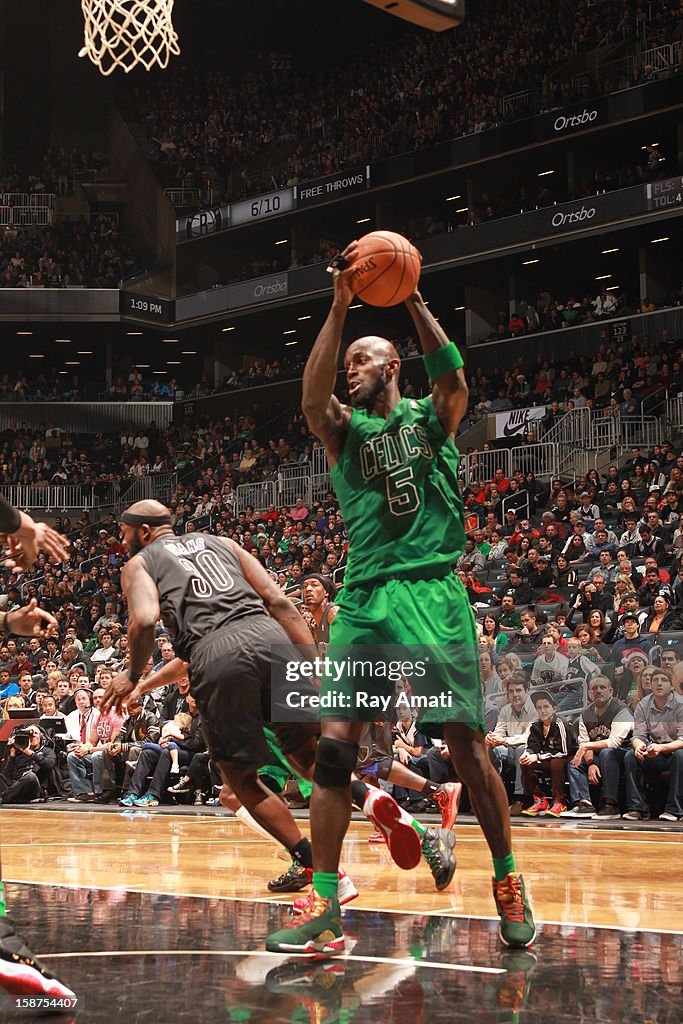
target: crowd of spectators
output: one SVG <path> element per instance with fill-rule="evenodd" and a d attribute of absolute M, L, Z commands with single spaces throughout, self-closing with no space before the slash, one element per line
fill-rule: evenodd
<path fill-rule="evenodd" d="M 519 472 L 509 481 L 500 470 L 485 487 L 464 489 L 466 510 L 477 512 L 481 525 L 470 532 L 464 553 L 455 564 L 479 619 L 482 676 L 487 698 L 487 740 L 497 765 L 510 782 L 512 813 L 565 813 L 571 794 L 574 814 L 596 813 L 591 800 L 600 796 L 597 813 L 610 818 L 623 812 L 633 820 L 648 816 L 652 807 L 668 821 L 682 817 L 677 730 L 683 729 L 683 525 L 683 455 L 668 442 L 650 451 L 634 450 L 626 463 L 569 484 L 555 479 L 547 485 Z M 110 672 L 125 663 L 127 644 L 120 578 L 124 555 L 113 513 L 102 523 L 57 521 L 56 527 L 71 534 L 73 546 L 70 562 L 55 568 L 41 558 L 33 576 L 10 574 L 3 589 L 8 607 L 34 596 L 58 618 L 60 635 L 46 643 L 9 639 L 0 649 L 0 697 L 6 708 L 38 704 L 47 719 L 69 716 L 50 728 L 68 734 L 61 748 L 63 773 L 48 763 L 43 777 L 30 781 L 34 799 L 63 794 L 68 776 L 73 800 L 111 799 L 123 792 L 131 804 L 154 806 L 186 770 L 178 796 L 191 790 L 198 801 L 212 793 L 205 748 L 187 689 L 161 688 L 126 721 L 93 713 Z M 202 457 L 221 451 L 214 469 L 201 464 L 193 480 L 182 481 L 170 505 L 177 533 L 205 530 L 235 539 L 262 561 L 291 600 L 303 600 L 302 582 L 311 571 L 342 585 L 347 550 L 345 526 L 333 494 L 308 509 L 300 497 L 290 507 L 235 511 L 235 485 L 256 475 L 261 479 L 311 456 L 304 422 L 291 420 L 280 440 L 259 446 L 248 418 L 230 425 L 227 440 L 239 440 L 231 461 L 225 453 L 226 439 L 218 425 L 192 434 Z M 414 723 L 403 722 L 417 772 L 448 770 L 443 758 L 428 756 L 429 741 L 415 735 Z M 656 789 L 642 784 L 667 767 L 672 771 L 667 800 L 659 809 Z M 172 642 L 160 627 L 151 672 L 173 657 Z M 609 732 L 596 743 L 595 722 L 609 705 Z M 502 498 L 524 492 L 530 500 L 503 513 Z M 9 778 L 4 800 L 26 799 L 28 790 L 10 788 L 21 780 Z M 143 452 L 143 437 L 122 436 L 120 448 Z M 174 727 L 180 765 L 176 773 L 170 746 Z M 137 717 L 144 714 L 145 733 L 136 730 Z M 546 773 L 553 792 L 543 788 Z"/>
<path fill-rule="evenodd" d="M 16 163 L 7 163 L 0 172 L 0 193 L 37 195 L 42 194 L 66 195 L 73 193 L 74 182 L 92 180 L 109 171 L 110 161 L 105 153 L 81 149 L 74 147 L 68 150 L 64 147 L 48 147 L 40 168 L 22 166 Z"/>
<path fill-rule="evenodd" d="M 478 522 L 454 568 L 463 581 L 481 626 L 481 660 L 492 754 L 509 783 L 512 812 L 564 810 L 570 800 L 576 813 L 588 813 L 592 798 L 607 817 L 621 812 L 645 817 L 657 792 L 637 788 L 644 764 L 621 743 L 620 764 L 602 765 L 613 755 L 600 753 L 594 765 L 609 768 L 610 787 L 604 800 L 585 788 L 600 781 L 586 748 L 573 766 L 588 694 L 595 705 L 606 698 L 618 724 L 636 715 L 636 740 L 642 733 L 650 682 L 681 692 L 683 585 L 683 454 L 669 442 L 647 451 L 635 448 L 624 463 L 577 479 L 542 481 L 520 469 L 508 480 L 500 468 L 490 481 L 477 476 L 472 454 L 463 492 L 466 513 Z M 290 598 L 302 600 L 302 580 L 312 571 L 329 578 L 333 587 L 343 584 L 347 535 L 333 491 L 309 508 L 301 498 L 283 507 L 237 509 L 237 486 L 276 481 L 280 474 L 310 466 L 315 443 L 299 410 L 258 410 L 214 422 L 193 418 L 166 429 L 125 427 L 117 436 L 75 437 L 51 425 L 45 431 L 7 431 L 0 435 L 2 482 L 117 485 L 122 496 L 137 476 L 171 472 L 178 474 L 169 503 L 177 533 L 203 530 L 233 538 L 260 559 Z M 177 780 L 167 742 L 143 749 L 144 759 L 137 777 L 129 748 L 96 751 L 112 743 L 111 725 L 82 720 L 96 702 L 102 673 L 126 661 L 125 613 L 119 587 L 124 556 L 114 513 L 97 523 L 85 512 L 77 522 L 58 517 L 56 526 L 73 541 L 69 563 L 52 567 L 41 557 L 32 573 L 5 575 L 2 598 L 11 606 L 34 596 L 58 617 L 59 637 L 39 653 L 34 642 L 8 641 L 6 657 L 0 645 L 0 701 L 46 700 L 45 687 L 73 704 L 70 738 L 63 750 L 62 771 L 47 787 L 62 793 L 69 777 L 74 798 L 110 797 L 117 788 L 148 804 L 164 796 Z M 549 429 L 569 406 L 585 400 L 633 415 L 647 390 L 669 375 L 672 386 L 681 386 L 679 347 L 665 333 L 656 345 L 647 338 L 603 345 L 591 359 L 570 352 L 560 365 L 525 366 L 522 356 L 513 371 L 482 371 L 471 378 L 472 400 L 479 407 L 484 395 L 500 395 L 494 410 L 528 405 L 541 379 L 547 384 L 533 396 L 549 402 L 543 429 Z M 175 723 L 193 748 L 179 754 L 181 769 L 193 770 L 195 799 L 212 798 L 205 753 L 191 707 L 175 705 L 176 691 L 161 690 L 142 710 L 148 730 L 189 711 L 191 721 Z M 544 740 L 533 722 L 553 722 L 553 792 L 543 789 Z M 447 763 L 415 740 L 415 770 L 442 773 Z M 116 723 L 130 744 L 141 738 L 134 722 Z M 668 748 L 653 755 L 653 769 L 681 756 Z M 170 640 L 160 632 L 156 664 L 161 669 Z M 404 358 L 418 351 L 413 339 L 399 343 Z M 646 742 L 661 746 L 666 741 L 653 725 Z M 681 792 L 656 813 L 674 815 Z M 595 393 L 604 377 L 614 393 Z M 150 773 L 158 780 L 150 791 L 146 784 Z M 632 779 L 624 797 L 621 777 Z"/>
<path fill-rule="evenodd" d="M 101 213 L 93 216 L 89 224 L 83 217 L 73 221 L 67 217 L 49 226 L 42 227 L 36 224 L 23 227 L 9 225 L 0 227 L 0 286 L 7 288 L 37 287 L 54 288 L 81 287 L 96 288 L 118 288 L 122 279 L 136 272 L 136 259 L 120 233 L 117 215 Z"/>
<path fill-rule="evenodd" d="M 635 333 L 625 342 L 602 343 L 594 356 L 580 356 L 572 348 L 563 359 L 553 364 L 540 353 L 533 368 L 520 356 L 509 369 L 479 367 L 475 373 L 469 376 L 470 408 L 469 417 L 476 419 L 489 412 L 503 412 L 509 409 L 545 404 L 548 408 L 544 426 L 548 430 L 563 412 L 584 408 L 602 410 L 605 415 L 629 417 L 642 413 L 644 400 L 660 387 L 669 388 L 674 395 L 679 394 L 683 383 L 680 344 L 672 339 L 668 330 L 663 329 L 659 338 Z M 504 322 L 505 314 L 501 314 L 501 333 L 507 337 L 509 329 Z M 546 298 L 552 302 L 547 294 L 539 297 L 539 307 L 544 308 Z M 535 321 L 539 314 L 533 307 L 528 314 Z"/>
<path fill-rule="evenodd" d="M 677 25 L 678 9 L 668 0 L 629 10 L 617 0 L 579 7 L 559 8 L 550 2 L 504 10 L 487 0 L 467 23 L 467 30 L 426 39 L 409 30 L 398 41 L 368 43 L 367 50 L 344 64 L 284 73 L 266 70 L 242 76 L 213 72 L 205 74 L 187 69 L 165 71 L 150 88 L 130 98 L 131 115 L 143 123 L 155 143 L 169 183 L 183 188 L 214 189 L 214 201 L 233 187 L 244 195 L 265 190 L 262 180 L 251 182 L 248 167 L 259 155 L 289 147 L 281 172 L 275 170 L 265 189 L 295 183 L 410 148 L 419 149 L 528 114 L 529 106 L 510 103 L 503 114 L 498 101 L 511 94 L 536 89 L 542 98 L 541 109 L 549 109 L 619 87 L 620 82 L 583 80 L 574 85 L 553 74 L 579 51 L 602 44 L 636 38 L 647 22 L 651 28 Z"/>

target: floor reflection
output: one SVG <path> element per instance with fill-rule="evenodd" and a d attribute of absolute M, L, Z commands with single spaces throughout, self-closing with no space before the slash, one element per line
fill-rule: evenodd
<path fill-rule="evenodd" d="M 79 996 L 76 1022 L 141 1024 L 217 1021 L 281 1024 L 431 1024 L 458 1021 L 522 1024 L 557 1022 L 643 1022 L 679 1024 L 683 1018 L 683 936 L 544 925 L 530 952 L 505 951 L 499 943 L 494 922 L 444 917 L 350 911 L 345 914 L 350 959 L 317 961 L 262 954 L 265 934 L 282 924 L 284 909 L 271 904 L 200 899 L 104 890 L 8 885 L 11 912 L 32 946 Z M 0 1004 L 1 1016 L 28 1022 L 31 1017 Z"/>

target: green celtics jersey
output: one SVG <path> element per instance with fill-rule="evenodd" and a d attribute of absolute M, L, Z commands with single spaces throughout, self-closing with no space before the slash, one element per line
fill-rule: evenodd
<path fill-rule="evenodd" d="M 402 398 L 386 420 L 362 410 L 353 410 L 343 451 L 330 473 L 349 536 L 348 562 L 344 580 L 345 587 L 383 581 L 390 577 L 426 577 L 447 570 L 464 550 L 465 539 L 463 505 L 457 477 L 459 453 L 451 437 L 445 433 L 430 398 L 418 400 Z"/>

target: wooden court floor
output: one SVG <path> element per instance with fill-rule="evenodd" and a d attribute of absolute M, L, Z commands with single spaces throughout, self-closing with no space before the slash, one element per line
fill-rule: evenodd
<path fill-rule="evenodd" d="M 5 881 L 70 887 L 267 902 L 287 902 L 297 897 L 268 895 L 267 881 L 286 868 L 274 845 L 252 833 L 237 820 L 227 816 L 182 816 L 140 811 L 125 812 L 0 809 L 2 876 Z M 553 823 L 513 827 L 514 849 L 532 897 L 536 919 L 540 922 L 683 933 L 683 877 L 679 869 L 683 847 L 683 831 L 607 830 Z M 495 915 L 490 890 L 490 857 L 477 825 L 456 824 L 458 869 L 450 889 L 438 894 L 425 863 L 410 873 L 395 868 L 385 847 L 368 845 L 369 823 L 352 822 L 345 845 L 343 864 L 361 892 L 352 909 L 408 914 L 491 918 Z"/>

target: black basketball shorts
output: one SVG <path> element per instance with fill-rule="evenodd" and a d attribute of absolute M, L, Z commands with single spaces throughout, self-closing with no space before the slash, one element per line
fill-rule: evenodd
<path fill-rule="evenodd" d="M 300 661 L 300 655 L 282 627 L 267 615 L 246 617 L 201 640 L 192 652 L 190 668 L 191 692 L 197 701 L 211 755 L 216 760 L 225 761 L 243 771 L 255 770 L 269 762 L 271 756 L 263 731 L 263 725 L 271 719 L 271 682 L 272 650 L 275 644 L 281 657 L 284 653 L 292 661 Z M 305 742 L 313 730 L 303 725 L 286 725 L 272 727 L 285 754 L 292 753 Z M 280 728 L 285 734 L 280 738 Z"/>

